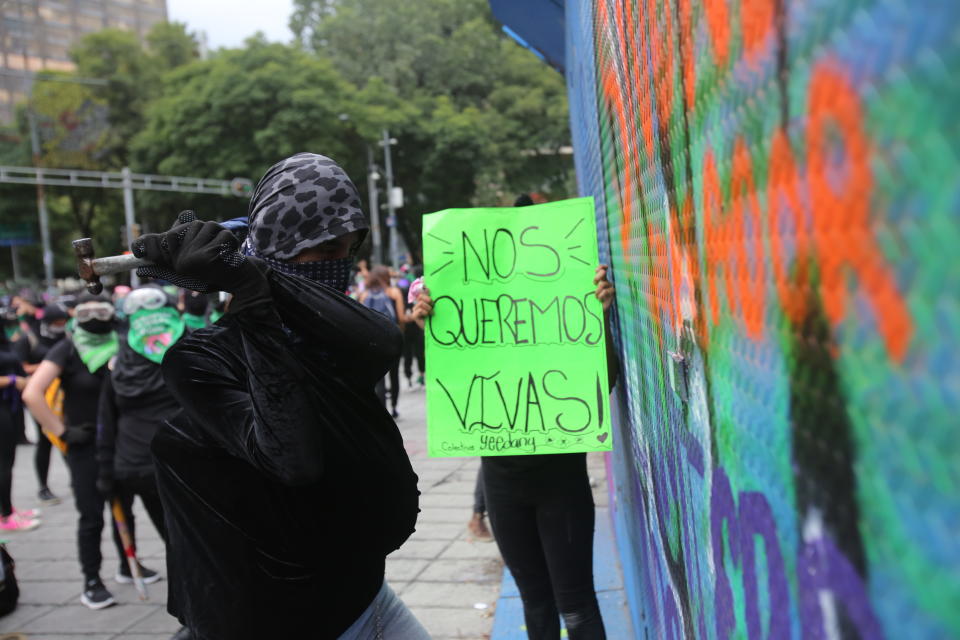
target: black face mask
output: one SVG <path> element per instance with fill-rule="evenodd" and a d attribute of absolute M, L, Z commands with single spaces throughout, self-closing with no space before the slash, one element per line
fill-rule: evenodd
<path fill-rule="evenodd" d="M 245 249 L 249 254 L 260 258 L 275 270 L 284 273 L 303 277 L 330 287 L 342 293 L 346 291 L 350 282 L 350 278 L 355 258 L 350 257 L 328 260 L 313 261 L 300 263 L 286 262 L 263 256 L 255 250 Z"/>
<path fill-rule="evenodd" d="M 82 329 L 90 333 L 97 334 L 105 334 L 110 332 L 114 327 L 113 320 L 106 320 L 92 319 L 85 322 L 78 323 L 78 326 Z"/>

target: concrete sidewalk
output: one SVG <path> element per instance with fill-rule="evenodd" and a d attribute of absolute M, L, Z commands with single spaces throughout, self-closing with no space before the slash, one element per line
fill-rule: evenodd
<path fill-rule="evenodd" d="M 425 449 L 424 390 L 408 390 L 404 381 L 399 406 L 399 424 L 420 483 L 422 509 L 415 534 L 387 560 L 387 579 L 435 638 L 488 639 L 493 625 L 493 611 L 499 592 L 503 567 L 495 544 L 470 541 L 465 525 L 471 514 L 477 459 L 427 459 Z M 132 586 L 115 584 L 112 578 L 119 562 L 108 531 L 103 532 L 104 563 L 101 575 L 119 605 L 99 611 L 91 611 L 79 603 L 82 584 L 76 549 L 76 519 L 66 466 L 58 454 L 53 455 L 49 486 L 64 502 L 43 510 L 41 526 L 33 531 L 6 535 L 9 550 L 16 562 L 16 572 L 21 590 L 20 604 L 14 612 L 0 619 L 0 632 L 23 632 L 32 640 L 157 640 L 169 638 L 180 626 L 165 610 L 167 581 L 148 586 L 150 601 L 141 604 Z M 37 482 L 33 468 L 33 446 L 20 446 L 14 473 L 14 504 L 21 509 L 36 507 Z M 136 508 L 138 547 L 142 563 L 165 574 L 164 547 L 138 502 Z"/>

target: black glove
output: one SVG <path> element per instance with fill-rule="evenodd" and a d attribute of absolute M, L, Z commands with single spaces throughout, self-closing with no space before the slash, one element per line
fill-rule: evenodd
<path fill-rule="evenodd" d="M 68 446 L 76 446 L 88 444 L 94 441 L 96 434 L 96 426 L 92 423 L 81 423 L 83 424 L 69 426 L 62 435 L 61 438 Z"/>
<path fill-rule="evenodd" d="M 104 499 L 110 499 L 113 497 L 115 484 L 112 471 L 107 470 L 104 465 L 101 465 L 98 477 L 96 483 L 96 487 L 98 491 Z"/>
<path fill-rule="evenodd" d="M 259 270 L 251 267 L 244 256 L 238 253 L 239 241 L 233 233 L 215 223 L 198 221 L 193 211 L 182 211 L 172 229 L 164 233 L 142 235 L 130 245 L 135 256 L 153 262 L 153 266 L 138 268 L 137 275 L 166 280 L 184 288 L 200 292 L 223 291 L 233 292 L 247 284 L 249 280 L 260 276 Z"/>

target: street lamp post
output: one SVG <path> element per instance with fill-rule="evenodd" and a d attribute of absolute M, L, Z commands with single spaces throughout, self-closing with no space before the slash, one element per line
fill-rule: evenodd
<path fill-rule="evenodd" d="M 384 148 L 384 165 L 386 176 L 386 189 L 388 216 L 387 225 L 390 229 L 390 259 L 392 267 L 395 269 L 399 267 L 398 258 L 398 252 L 397 223 L 394 198 L 391 150 L 391 146 L 397 143 L 396 138 L 391 138 L 387 129 L 383 129 L 383 138 L 380 143 Z"/>
<path fill-rule="evenodd" d="M 380 177 L 374 159 L 373 150 L 371 146 L 367 144 L 367 151 L 368 171 L 367 175 L 368 183 L 368 192 L 369 208 L 371 217 L 372 249 L 373 262 L 379 264 L 382 260 L 381 237 L 381 232 L 379 220 L 379 211 L 377 182 Z"/>
<path fill-rule="evenodd" d="M 44 269 L 45 285 L 49 288 L 53 286 L 53 256 L 49 228 L 49 217 L 46 205 L 44 186 L 39 179 L 36 186 L 36 193 L 40 225 L 42 248 L 42 258 Z M 40 168 L 41 153 L 35 115 L 32 103 L 32 86 L 28 104 L 28 117 L 30 132 L 33 167 Z"/>

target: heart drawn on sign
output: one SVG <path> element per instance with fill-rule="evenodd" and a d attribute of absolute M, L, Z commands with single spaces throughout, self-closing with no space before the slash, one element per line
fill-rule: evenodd
<path fill-rule="evenodd" d="M 608 438 L 609 434 L 609 433 L 605 432 L 597 436 L 598 441 L 602 443 Z"/>

